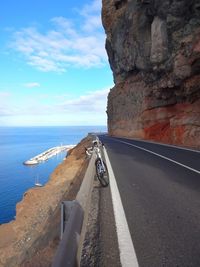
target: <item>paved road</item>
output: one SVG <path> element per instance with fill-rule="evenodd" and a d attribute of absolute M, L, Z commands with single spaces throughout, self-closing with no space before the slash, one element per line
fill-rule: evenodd
<path fill-rule="evenodd" d="M 120 193 L 129 228 L 140 267 L 200 267 L 200 153 L 186 150 L 143 142 L 117 138 L 113 138 L 106 136 L 100 136 L 101 140 L 105 145 L 114 173 Z M 179 161 L 179 165 L 172 161 Z M 162 157 L 157 156 L 161 153 Z M 152 153 L 145 150 L 153 151 Z"/>

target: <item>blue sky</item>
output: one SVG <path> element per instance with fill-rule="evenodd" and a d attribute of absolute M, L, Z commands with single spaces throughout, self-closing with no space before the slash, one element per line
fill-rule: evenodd
<path fill-rule="evenodd" d="M 65 125 L 105 125 L 107 120 L 106 115 L 106 104 L 108 91 L 113 85 L 113 77 L 108 62 L 107 55 L 105 49 L 105 35 L 101 23 L 101 0 L 78 0 L 74 1 L 60 0 L 16 0 L 3 0 L 0 4 L 0 71 L 1 75 L 0 84 L 0 126 Z"/>

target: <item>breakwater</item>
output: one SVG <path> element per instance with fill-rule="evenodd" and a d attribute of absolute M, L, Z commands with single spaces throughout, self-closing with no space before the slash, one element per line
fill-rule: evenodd
<path fill-rule="evenodd" d="M 64 151 L 67 151 L 73 148 L 76 145 L 68 145 L 64 146 L 59 146 L 51 148 L 30 159 L 22 163 L 25 165 L 35 165 L 45 161 L 54 156 Z"/>

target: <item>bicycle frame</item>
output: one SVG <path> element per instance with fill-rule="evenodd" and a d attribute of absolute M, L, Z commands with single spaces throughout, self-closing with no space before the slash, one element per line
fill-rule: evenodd
<path fill-rule="evenodd" d="M 100 183 L 103 187 L 105 187 L 109 185 L 108 174 L 107 168 L 106 165 L 103 160 L 101 155 L 101 151 L 98 145 L 94 145 L 94 146 L 89 148 L 85 148 L 86 154 L 87 156 L 91 157 L 91 155 L 95 153 L 96 158 L 95 163 L 96 171 L 96 175 Z"/>
<path fill-rule="evenodd" d="M 101 163 L 102 169 L 103 167 L 103 171 L 105 174 L 106 170 L 103 162 L 101 155 L 100 149 L 97 147 L 95 147 L 94 150 L 96 155 L 96 159 L 99 159 Z"/>

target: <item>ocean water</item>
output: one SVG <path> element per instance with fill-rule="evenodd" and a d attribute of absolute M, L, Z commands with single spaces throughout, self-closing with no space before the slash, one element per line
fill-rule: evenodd
<path fill-rule="evenodd" d="M 65 126 L 61 127 L 0 127 L 0 224 L 11 221 L 16 216 L 16 203 L 22 199 L 23 195 L 28 189 L 33 187 L 37 178 L 43 185 L 49 180 L 50 175 L 58 164 L 61 162 L 66 155 L 66 152 L 61 153 L 45 162 L 34 166 L 27 166 L 23 165 L 23 162 L 52 147 L 62 145 L 76 144 L 90 132 L 104 132 L 107 130 L 105 126 L 88 126 L 80 127 L 82 126 L 70 127 Z"/>

